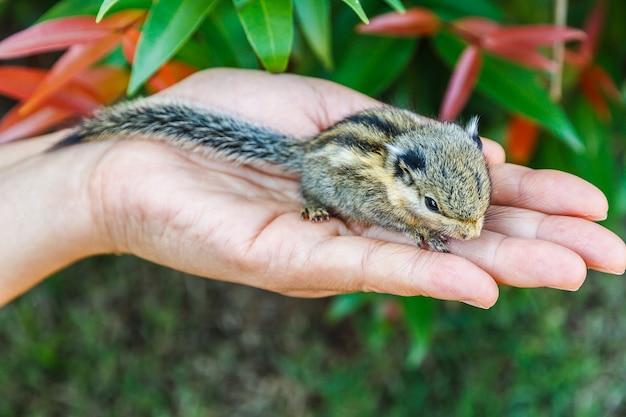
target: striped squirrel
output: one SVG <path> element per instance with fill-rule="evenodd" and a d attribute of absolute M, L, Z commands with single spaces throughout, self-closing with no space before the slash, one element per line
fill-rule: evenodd
<path fill-rule="evenodd" d="M 255 124 L 181 100 L 155 98 L 124 103 L 104 109 L 82 122 L 64 139 L 51 149 L 56 149 L 78 143 L 105 139 L 110 137 L 147 138 L 163 141 L 185 149 L 192 149 L 239 163 L 270 162 L 300 176 L 301 190 L 305 203 L 300 217 L 316 222 L 328 220 L 332 216 L 366 225 L 376 225 L 411 236 L 421 248 L 425 243 L 433 250 L 447 253 L 446 238 L 471 239 L 479 237 L 485 213 L 490 203 L 491 185 L 488 170 L 477 131 L 477 118 L 473 118 L 464 129 L 455 124 L 435 121 L 404 110 L 388 106 L 362 111 L 340 121 L 309 140 L 301 140 L 286 136 Z"/>

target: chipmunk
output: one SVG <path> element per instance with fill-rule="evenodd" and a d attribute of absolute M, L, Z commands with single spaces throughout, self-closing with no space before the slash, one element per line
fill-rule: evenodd
<path fill-rule="evenodd" d="M 196 150 L 240 163 L 270 162 L 299 175 L 304 203 L 301 218 L 315 222 L 327 221 L 332 216 L 366 225 L 376 225 L 411 236 L 421 249 L 426 244 L 433 250 L 447 253 L 446 238 L 471 239 L 479 237 L 486 211 L 490 203 L 491 183 L 477 128 L 477 118 L 473 118 L 465 129 L 454 123 L 438 122 L 405 110 L 389 106 L 366 110 L 345 118 L 307 141 L 286 136 L 263 127 L 183 100 L 167 99 L 148 99 L 119 104 L 98 112 L 91 118 L 85 119 L 63 140 L 52 148 L 57 149 L 77 143 L 106 139 L 111 137 L 148 138 L 163 141 L 182 148 Z"/>

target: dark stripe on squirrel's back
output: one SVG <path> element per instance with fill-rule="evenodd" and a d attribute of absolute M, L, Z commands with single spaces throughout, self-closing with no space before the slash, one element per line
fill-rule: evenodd
<path fill-rule="evenodd" d="M 333 136 L 333 140 L 337 143 L 344 147 L 348 147 L 353 149 L 357 149 L 365 154 L 376 153 L 382 154 L 384 148 L 377 143 L 371 141 L 365 140 L 367 138 L 361 138 L 356 135 L 348 133 L 341 133 Z"/>
<path fill-rule="evenodd" d="M 388 136 L 393 137 L 397 136 L 402 133 L 398 126 L 391 121 L 386 119 L 382 118 L 373 111 L 367 111 L 358 113 L 345 119 L 345 122 L 350 122 L 375 128 L 382 132 Z"/>

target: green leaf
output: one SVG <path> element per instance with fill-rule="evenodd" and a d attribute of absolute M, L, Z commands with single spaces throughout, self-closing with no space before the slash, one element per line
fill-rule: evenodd
<path fill-rule="evenodd" d="M 585 149 L 582 142 L 562 108 L 551 100 L 545 88 L 539 84 L 537 73 L 494 57 L 484 54 L 483 67 L 476 86 L 477 90 L 492 98 L 508 110 L 522 114 L 535 121 L 557 136 L 574 151 L 581 152 Z M 462 52 L 464 45 L 461 41 L 451 35 L 443 33 L 434 38 L 436 48 L 438 52 L 449 65 L 453 66 Z"/>
<path fill-rule="evenodd" d="M 422 363 L 426 356 L 430 348 L 433 335 L 434 300 L 430 298 L 420 297 L 406 297 L 401 299 L 404 310 L 404 317 L 408 328 L 411 341 L 411 346 L 407 360 L 408 366 L 417 367 Z"/>
<path fill-rule="evenodd" d="M 293 7 L 292 0 L 233 0 L 236 9 L 240 20 L 244 28 L 247 37 L 255 52 L 266 69 L 272 72 L 281 72 L 286 69 L 291 51 L 293 39 Z"/>
<path fill-rule="evenodd" d="M 341 0 L 345 3 L 354 11 L 362 22 L 368 24 L 369 20 L 359 0 Z"/>
<path fill-rule="evenodd" d="M 474 0 L 470 1 L 448 0 L 421 0 L 419 6 L 431 9 L 444 19 L 454 19 L 469 16 L 480 16 L 489 18 L 493 20 L 500 21 L 502 17 L 502 11 L 490 0 Z"/>
<path fill-rule="evenodd" d="M 74 0 L 65 0 L 57 3 L 39 18 L 39 22 L 61 17 L 83 15 L 95 15 L 100 7 L 102 0 L 86 0 L 78 2 Z"/>
<path fill-rule="evenodd" d="M 294 0 L 295 11 L 303 33 L 305 38 L 315 55 L 322 63 L 327 70 L 330 70 L 333 66 L 331 42 L 331 19 L 330 0 Z"/>
<path fill-rule="evenodd" d="M 573 96 L 568 103 L 573 124 L 581 134 L 586 150 L 585 154 L 575 154 L 565 147 L 560 142 L 547 140 L 541 142 L 539 150 L 533 160 L 533 165 L 566 171 L 583 178 L 602 190 L 609 200 L 610 214 L 615 208 L 613 202 L 616 192 L 621 184 L 625 184 L 617 166 L 612 141 L 614 134 L 611 130 L 612 126 L 600 120 L 588 102 L 582 96 Z"/>
<path fill-rule="evenodd" d="M 348 42 L 346 47 L 336 49 L 346 51 L 338 62 L 336 69 L 330 76 L 331 80 L 371 96 L 376 96 L 383 92 L 400 74 L 407 65 L 416 46 L 417 41 L 413 39 L 402 39 L 378 37 L 369 37 L 354 35 Z"/>
<path fill-rule="evenodd" d="M 79 1 L 73 0 L 65 0 L 58 3 L 47 11 L 38 21 L 43 21 L 61 17 L 83 15 L 96 15 L 103 6 L 103 0 L 83 0 Z M 149 9 L 151 5 L 151 0 L 116 0 L 106 2 L 112 3 L 107 9 L 107 12 L 114 12 L 126 9 Z"/>
<path fill-rule="evenodd" d="M 360 309 L 370 301 L 370 295 L 366 293 L 355 293 L 351 294 L 347 294 L 339 296 L 333 298 L 331 305 L 327 311 L 326 316 L 331 322 L 336 322 L 356 313 Z"/>
<path fill-rule="evenodd" d="M 206 40 L 208 46 L 205 53 L 207 54 L 212 66 L 233 67 L 242 68 L 259 69 L 259 62 L 248 41 L 238 16 L 232 3 L 228 1 L 223 1 L 218 3 L 216 7 L 208 16 L 201 26 L 199 30 Z"/>
<path fill-rule="evenodd" d="M 213 66 L 208 52 L 210 48 L 204 38 L 194 36 L 182 45 L 182 46 L 178 51 L 175 56 L 176 59 L 191 65 L 196 68 L 203 69 Z"/>
<path fill-rule="evenodd" d="M 159 0 L 151 7 L 142 30 L 142 35 L 139 41 L 129 83 L 128 92 L 129 96 L 136 93 L 140 86 L 177 52 L 195 31 L 215 3 L 215 0 L 202 1 L 190 0 Z"/>
<path fill-rule="evenodd" d="M 395 11 L 400 13 L 404 13 L 406 10 L 401 1 L 399 0 L 385 0 L 386 3 L 392 7 Z"/>
<path fill-rule="evenodd" d="M 105 15 L 112 7 L 113 6 L 121 0 L 104 0 L 101 5 L 96 17 L 96 22 L 100 22 Z"/>

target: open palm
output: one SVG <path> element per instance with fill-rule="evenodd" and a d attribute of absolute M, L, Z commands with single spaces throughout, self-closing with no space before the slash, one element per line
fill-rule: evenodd
<path fill-rule="evenodd" d="M 298 179 L 271 166 L 240 166 L 190 153 L 153 141 L 122 141 L 81 145 L 103 152 L 98 166 L 94 168 L 90 188 L 100 224 L 115 251 L 132 253 L 152 261 L 201 276 L 242 283 L 294 296 L 314 297 L 356 291 L 372 291 L 406 295 L 426 295 L 438 298 L 460 300 L 486 307 L 497 301 L 497 284 L 531 287 L 544 286 L 575 290 L 583 283 L 588 267 L 620 274 L 626 265 L 626 248 L 620 238 L 591 221 L 606 217 L 607 200 L 595 187 L 571 175 L 553 171 L 537 171 L 504 163 L 501 147 L 490 141 L 484 142 L 494 187 L 492 203 L 481 238 L 471 241 L 450 241 L 450 255 L 420 250 L 406 238 L 380 229 L 347 225 L 336 219 L 318 225 L 300 220 L 300 200 Z M 374 100 L 340 86 L 324 81 L 290 75 L 275 75 L 245 70 L 211 70 L 195 75 L 161 94 L 186 98 L 209 107 L 216 107 L 286 134 L 307 138 L 353 112 L 381 104 Z"/>

